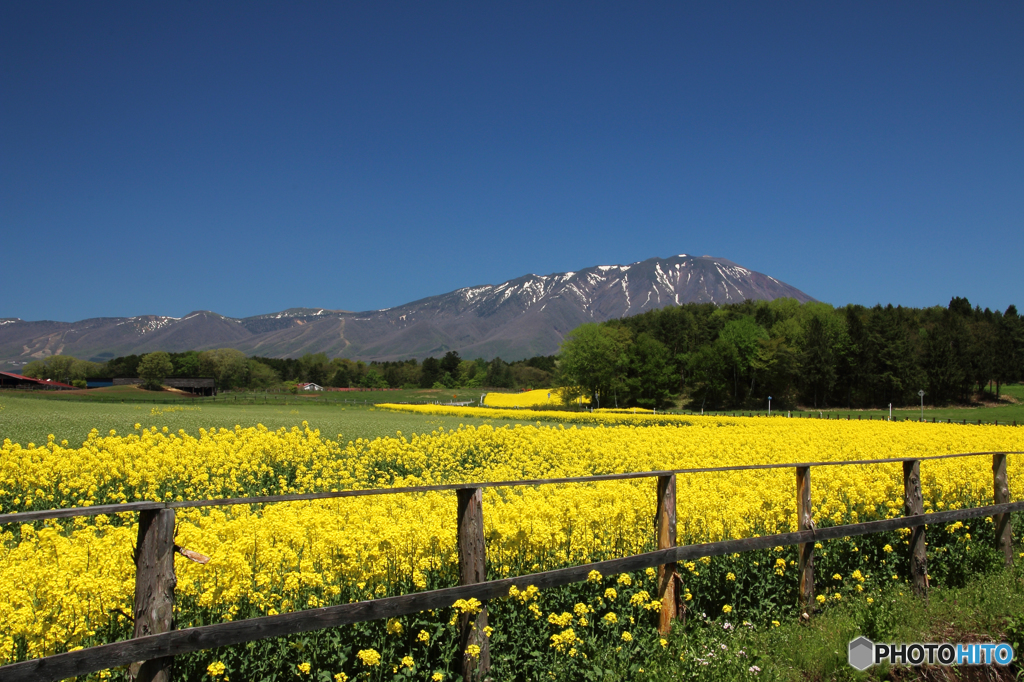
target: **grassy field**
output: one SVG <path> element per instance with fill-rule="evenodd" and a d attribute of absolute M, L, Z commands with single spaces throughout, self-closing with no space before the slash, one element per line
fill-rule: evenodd
<path fill-rule="evenodd" d="M 1011 385 L 1004 385 L 1001 389 L 1001 397 L 1009 396 L 1020 402 L 1024 402 L 1024 384 L 1015 384 Z"/>
<path fill-rule="evenodd" d="M 682 651 L 682 663 L 672 654 L 656 662 L 659 680 L 683 679 L 687 659 L 706 657 L 708 651 L 747 652 L 742 665 L 713 659 L 701 670 L 703 679 L 720 680 L 743 677 L 786 682 L 913 680 L 1013 680 L 1015 675 L 1024 676 L 1024 667 L 1019 659 L 1024 640 L 1024 573 L 1018 564 L 1015 569 L 979 575 L 961 588 L 931 589 L 927 602 L 914 597 L 908 589 L 894 588 L 873 606 L 860 599 L 834 605 L 810 620 L 784 619 L 778 627 L 722 629 L 721 621 L 703 622 L 695 616 L 671 636 L 671 653 Z M 1010 642 L 1019 657 L 1009 669 L 996 666 L 949 668 L 881 665 L 860 673 L 847 664 L 847 644 L 860 635 L 869 635 L 879 642 Z M 763 669 L 758 675 L 743 675 L 747 663 Z"/>
<path fill-rule="evenodd" d="M 1024 425 L 1024 404 L 1011 404 L 1007 403 L 993 406 L 933 408 L 925 407 L 923 415 L 927 421 L 946 421 L 976 423 L 979 419 L 984 423 L 992 423 L 997 420 L 1001 425 L 1015 421 L 1020 425 Z M 772 411 L 773 416 L 790 414 L 799 418 L 813 418 L 818 417 L 834 419 L 871 419 L 875 420 L 888 418 L 889 414 L 888 410 L 850 410 L 833 408 L 820 410 Z M 893 420 L 918 420 L 923 416 L 920 408 L 894 408 L 892 414 Z M 727 411 L 726 414 L 749 414 L 766 415 L 767 410 L 760 411 Z"/>
<path fill-rule="evenodd" d="M 134 428 L 135 423 L 197 433 L 199 428 L 265 425 L 269 428 L 290 427 L 306 422 L 332 438 L 341 433 L 346 440 L 426 432 L 442 427 L 455 428 L 461 423 L 476 425 L 500 420 L 385 413 L 373 409 L 374 402 L 418 403 L 478 401 L 481 389 L 424 390 L 419 389 L 311 394 L 225 393 L 215 399 L 190 397 L 170 391 L 152 392 L 131 385 L 84 391 L 33 393 L 0 390 L 0 437 L 21 443 L 44 442 L 49 434 L 74 444 L 82 442 L 91 428 L 114 429 L 123 434 Z M 1009 398 L 993 406 L 925 408 L 924 419 L 973 423 L 1024 423 L 1024 385 L 1011 385 L 1002 389 Z M 775 416 L 786 413 L 799 418 L 861 419 L 885 419 L 889 411 L 832 409 L 819 411 L 772 412 Z M 920 408 L 893 409 L 894 420 L 920 419 Z M 725 413 L 764 415 L 766 411 L 729 411 Z"/>
<path fill-rule="evenodd" d="M 172 391 L 148 391 L 139 386 L 112 386 L 94 389 L 82 389 L 70 391 L 62 391 L 48 392 L 41 394 L 45 399 L 52 400 L 75 401 L 89 400 L 98 402 L 102 400 L 109 401 L 172 401 L 191 400 L 193 396 L 184 392 Z M 28 393 L 28 397 L 38 397 L 32 393 Z"/>
<path fill-rule="evenodd" d="M 103 388 L 60 391 L 1 391 L 0 395 L 19 395 L 32 399 L 74 402 L 134 402 L 156 404 L 185 401 L 190 404 L 225 403 L 289 404 L 294 402 L 336 404 L 371 404 L 383 402 L 414 402 L 421 403 L 478 401 L 483 391 L 479 389 L 410 389 L 347 391 L 301 392 L 294 394 L 286 392 L 250 392 L 242 391 L 222 393 L 215 397 L 196 397 L 190 394 L 174 390 L 150 391 L 138 386 L 112 386 Z"/>
<path fill-rule="evenodd" d="M 340 434 L 347 440 L 393 436 L 399 431 L 406 435 L 429 432 L 441 427 L 451 429 L 463 424 L 480 425 L 494 420 L 392 413 L 376 410 L 373 405 L 330 403 L 292 398 L 288 403 L 250 404 L 235 404 L 228 402 L 189 404 L 98 403 L 60 400 L 50 400 L 0 393 L 0 438 L 23 444 L 45 442 L 50 433 L 59 441 L 65 439 L 72 444 L 81 444 L 91 429 L 115 430 L 122 434 L 134 431 L 134 425 L 168 427 L 172 432 L 181 429 L 196 435 L 199 428 L 229 428 L 262 424 L 270 429 L 291 428 L 305 421 L 328 437 L 335 438 Z"/>
<path fill-rule="evenodd" d="M 984 423 L 1014 423 L 1024 426 L 1024 384 L 1015 384 L 1002 387 L 1001 400 L 967 406 L 934 407 L 924 404 L 923 417 L 928 420 L 976 423 L 979 419 Z M 889 410 L 851 410 L 835 407 L 819 410 L 805 409 L 790 411 L 773 409 L 772 415 L 789 414 L 795 417 L 804 418 L 818 417 L 836 419 L 884 419 L 889 417 Z M 912 407 L 894 408 L 891 415 L 894 420 L 914 420 L 922 418 L 922 409 L 918 406 Z M 767 414 L 767 405 L 764 410 L 756 411 L 726 411 L 726 414 L 752 414 L 763 415 Z"/>

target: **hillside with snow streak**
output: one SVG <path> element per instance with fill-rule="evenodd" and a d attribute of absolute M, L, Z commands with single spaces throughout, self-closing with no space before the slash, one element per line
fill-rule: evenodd
<path fill-rule="evenodd" d="M 99 318 L 72 323 L 0 320 L 0 362 L 23 362 L 61 353 L 89 360 L 137 353 L 231 347 L 252 355 L 271 357 L 298 357 L 308 352 L 367 360 L 390 360 L 439 356 L 453 349 L 465 358 L 503 358 L 507 361 L 555 353 L 564 335 L 582 323 L 604 321 L 689 302 L 724 304 L 789 297 L 806 303 L 814 298 L 771 276 L 749 270 L 726 259 L 680 255 L 621 265 L 598 265 L 578 271 L 541 275 L 529 274 L 503 283 L 473 286 L 388 309 L 358 312 L 312 308 L 300 308 L 241 319 L 230 318 L 204 310 L 182 317 Z"/>

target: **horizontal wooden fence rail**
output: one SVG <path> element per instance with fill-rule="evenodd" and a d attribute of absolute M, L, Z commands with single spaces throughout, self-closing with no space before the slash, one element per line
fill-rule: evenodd
<path fill-rule="evenodd" d="M 607 574 L 658 568 L 658 596 L 663 603 L 658 628 L 667 633 L 676 614 L 677 594 L 675 564 L 700 558 L 791 545 L 799 545 L 799 602 L 810 611 L 814 596 L 814 546 L 815 542 L 906 528 L 910 528 L 911 580 L 914 592 L 926 598 L 928 585 L 925 546 L 925 526 L 987 516 L 994 518 L 996 543 L 1008 566 L 1013 562 L 1010 513 L 1024 510 L 1024 501 L 1010 503 L 1006 456 L 1022 452 L 977 452 L 924 457 L 713 467 L 561 478 L 346 491 L 189 502 L 140 502 L 0 515 L 0 524 L 136 511 L 141 514 L 136 554 L 135 627 L 133 639 L 1 666 L 0 681 L 49 681 L 87 674 L 113 667 L 129 665 L 136 680 L 170 680 L 173 657 L 191 652 L 359 622 L 397 617 L 450 606 L 459 599 L 487 600 L 507 596 L 512 585 L 524 590 L 531 585 L 542 589 L 586 581 L 591 570 Z M 456 490 L 460 585 L 456 587 L 171 631 L 175 581 L 173 559 L 175 551 L 200 562 L 206 558 L 173 544 L 174 508 L 298 501 L 330 498 Z M 658 550 L 636 555 L 487 582 L 482 502 L 482 488 L 627 480 L 657 477 L 656 533 Z M 676 547 L 675 480 L 678 474 L 793 468 L 796 473 L 798 528 L 797 532 Z M 882 464 L 902 463 L 904 483 L 904 517 L 815 529 L 811 501 L 811 467 Z M 920 477 L 921 461 L 990 454 L 993 459 L 994 505 L 924 514 Z M 489 670 L 486 605 L 475 617 L 461 617 L 458 669 L 466 680 L 481 680 Z M 481 647 L 479 657 L 463 654 L 470 643 Z"/>

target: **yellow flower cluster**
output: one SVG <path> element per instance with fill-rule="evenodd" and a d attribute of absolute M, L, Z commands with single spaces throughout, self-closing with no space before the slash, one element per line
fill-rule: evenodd
<path fill-rule="evenodd" d="M 360 650 L 355 656 L 361 661 L 363 665 L 371 667 L 380 665 L 381 659 L 381 655 L 375 649 L 370 649 L 366 650 Z"/>
<path fill-rule="evenodd" d="M 562 653 L 568 653 L 575 645 L 583 643 L 582 642 L 571 627 L 561 632 L 551 636 L 551 647 Z"/>
<path fill-rule="evenodd" d="M 453 608 L 464 614 L 475 615 L 481 611 L 482 604 L 477 598 L 472 598 L 468 600 L 460 599 L 453 603 Z"/>
<path fill-rule="evenodd" d="M 521 603 L 527 603 L 536 597 L 540 590 L 532 584 L 526 590 L 521 590 L 514 585 L 510 587 L 509 593 L 509 597 L 517 599 Z"/>
<path fill-rule="evenodd" d="M 904 457 L 987 450 L 1024 450 L 1024 429 L 933 424 L 679 416 L 621 413 L 516 412 L 512 417 L 566 422 L 549 425 L 481 426 L 403 437 L 341 442 L 328 439 L 307 425 L 273 431 L 263 427 L 201 430 L 197 436 L 151 428 L 103 436 L 95 429 L 79 448 L 54 441 L 26 448 L 5 440 L 0 448 L 0 513 L 143 500 L 209 499 L 332 490 L 577 476 L 620 472 L 763 463 Z M 213 557 L 206 566 L 178 560 L 179 624 L 277 613 L 427 587 L 431 576 L 444 575 L 456 561 L 454 492 L 428 492 L 304 502 L 178 510 L 178 544 Z M 89 643 L 131 611 L 134 571 L 131 556 L 137 533 L 134 513 L 0 527 L 0 664 L 14 659 L 20 641 L 31 658 Z M 489 560 L 504 576 L 646 551 L 653 546 L 654 481 L 639 480 L 484 489 L 484 516 Z M 790 531 L 797 525 L 794 471 L 781 469 L 683 475 L 676 482 L 680 543 Z M 898 464 L 814 468 L 811 498 L 818 526 L 902 514 L 902 468 Z M 921 470 L 927 511 L 992 502 L 991 458 L 981 457 L 925 461 Z M 1024 499 L 1024 456 L 1009 457 L 1011 498 Z M 498 416 L 502 410 L 402 406 L 406 409 Z M 375 665 L 372 649 L 358 655 L 364 665 Z M 523 589 L 512 595 L 525 603 L 536 594 Z M 559 627 L 569 627 L 573 616 L 562 613 Z M 472 613 L 472 599 L 456 609 Z M 615 584 L 629 586 L 626 573 Z"/>
<path fill-rule="evenodd" d="M 516 393 L 486 393 L 483 404 L 488 407 L 507 408 L 528 408 L 540 406 L 563 406 L 562 390 L 557 388 L 541 389 Z M 576 400 L 580 404 L 589 404 L 589 400 L 580 398 Z"/>

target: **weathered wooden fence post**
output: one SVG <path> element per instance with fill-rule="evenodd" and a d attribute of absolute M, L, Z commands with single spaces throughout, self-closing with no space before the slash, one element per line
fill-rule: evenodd
<path fill-rule="evenodd" d="M 1001 550 L 1004 556 L 1005 567 L 1012 567 L 1013 563 L 1011 518 L 1009 513 L 1001 513 L 993 516 L 997 549 Z M 1007 455 L 1001 453 L 993 455 L 994 497 L 994 504 L 1005 504 L 1010 502 L 1007 471 Z"/>
<path fill-rule="evenodd" d="M 657 489 L 657 505 L 656 524 L 658 549 L 666 549 L 676 546 L 676 475 L 658 476 Z M 677 602 L 676 581 L 677 564 L 675 562 L 658 566 L 658 596 L 661 601 L 661 607 L 659 623 L 659 633 L 664 634 L 668 633 L 677 614 L 676 606 Z"/>
<path fill-rule="evenodd" d="M 799 603 L 801 610 L 808 610 L 814 605 L 814 542 L 799 543 L 798 549 L 799 555 L 798 569 L 799 573 Z M 812 515 L 812 510 L 810 489 L 811 483 L 809 465 L 796 467 L 798 531 L 812 530 L 814 526 Z"/>
<path fill-rule="evenodd" d="M 173 509 L 161 509 L 140 512 L 137 544 L 135 552 L 136 578 L 133 614 L 134 618 L 133 638 L 168 632 L 174 628 L 173 611 L 176 582 L 174 567 L 174 543 L 175 513 Z M 129 670 L 131 677 L 140 682 L 170 682 L 173 657 L 165 657 L 132 664 Z"/>
<path fill-rule="evenodd" d="M 486 581 L 486 556 L 482 509 L 482 488 L 464 488 L 457 490 L 458 504 L 457 536 L 460 576 L 460 585 L 468 585 Z M 460 636 L 457 668 L 466 682 L 483 680 L 490 669 L 489 641 L 484 630 L 487 626 L 487 608 L 484 604 L 477 615 L 462 613 L 459 617 Z M 479 651 L 474 654 L 469 652 L 471 646 L 479 647 Z"/>
<path fill-rule="evenodd" d="M 928 588 L 927 565 L 925 538 L 925 525 L 920 525 L 911 529 L 909 545 L 910 549 L 910 567 L 913 591 L 920 597 L 927 598 Z M 920 480 L 920 460 L 914 459 L 903 461 L 905 497 L 905 516 L 924 515 L 922 487 Z"/>

